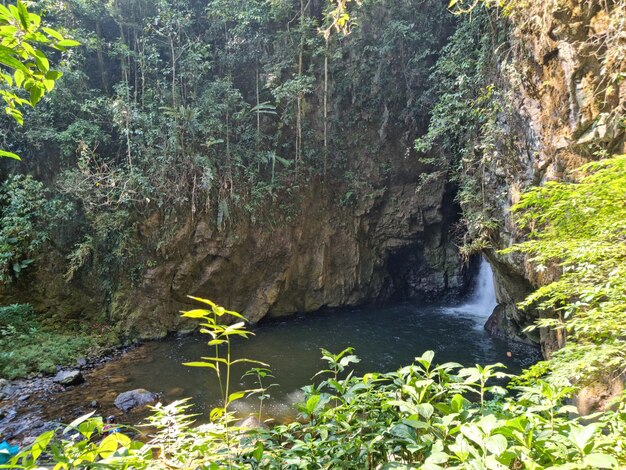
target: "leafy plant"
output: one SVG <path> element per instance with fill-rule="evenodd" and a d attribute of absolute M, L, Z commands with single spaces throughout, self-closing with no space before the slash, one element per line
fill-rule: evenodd
<path fill-rule="evenodd" d="M 0 282 L 7 285 L 22 275 L 23 270 L 30 266 L 52 233 L 56 225 L 63 221 L 71 207 L 58 200 L 49 201 L 46 197 L 43 184 L 30 176 L 16 175 L 3 182 L 0 186 Z"/>
<path fill-rule="evenodd" d="M 621 375 L 625 370 L 626 345 L 622 333 L 626 328 L 626 241 L 626 207 L 623 202 L 626 197 L 626 155 L 587 164 L 574 172 L 572 181 L 550 182 L 526 192 L 514 208 L 519 226 L 528 231 L 530 240 L 506 249 L 503 253 L 519 252 L 529 255 L 538 277 L 558 266 L 558 276 L 550 278 L 521 304 L 522 308 L 533 306 L 544 314 L 535 327 L 553 328 L 567 333 L 566 347 L 556 353 L 552 366 L 553 374 L 575 380 L 592 380 L 600 374 Z"/>
<path fill-rule="evenodd" d="M 35 106 L 45 94 L 53 90 L 55 83 L 62 75 L 60 71 L 51 69 L 49 59 L 40 47 L 47 47 L 62 51 L 80 44 L 76 41 L 64 38 L 60 32 L 43 24 L 40 16 L 28 11 L 26 4 L 19 0 L 15 5 L 0 5 L 0 62 L 4 68 L 0 71 L 0 77 L 6 88 L 0 89 L 0 93 L 5 103 L 5 112 L 20 124 L 23 124 L 23 112 L 19 109 L 25 105 Z M 19 160 L 19 156 L 11 152 L 0 150 L 0 157 L 7 157 Z M 29 98 L 24 98 L 10 87 L 28 92 Z"/>

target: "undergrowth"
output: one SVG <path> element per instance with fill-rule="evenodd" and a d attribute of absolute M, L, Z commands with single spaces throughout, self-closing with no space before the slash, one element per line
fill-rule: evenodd
<path fill-rule="evenodd" d="M 0 377 L 10 379 L 23 377 L 33 373 L 53 374 L 59 365 L 71 364 L 80 358 L 87 358 L 99 355 L 103 349 L 118 344 L 117 336 L 104 327 L 92 324 L 70 324 L 66 322 L 61 326 L 49 321 L 43 321 L 42 317 L 36 313 L 30 305 L 16 304 L 0 308 Z"/>

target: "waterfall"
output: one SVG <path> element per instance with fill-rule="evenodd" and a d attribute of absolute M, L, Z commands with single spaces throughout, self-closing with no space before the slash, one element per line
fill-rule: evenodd
<path fill-rule="evenodd" d="M 463 306 L 480 317 L 488 318 L 495 308 L 497 304 L 492 270 L 490 264 L 483 258 L 481 262 L 473 293 L 465 306 Z"/>
<path fill-rule="evenodd" d="M 481 262 L 473 291 L 467 302 L 462 305 L 446 309 L 449 313 L 472 318 L 481 329 L 497 305 L 493 278 L 493 274 L 490 264 L 483 258 Z"/>

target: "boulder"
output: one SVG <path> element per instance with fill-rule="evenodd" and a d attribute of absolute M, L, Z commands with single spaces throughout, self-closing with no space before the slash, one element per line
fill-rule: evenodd
<path fill-rule="evenodd" d="M 84 382 L 84 378 L 80 370 L 70 370 L 68 371 L 59 371 L 53 379 L 52 378 L 53 382 L 66 386 L 79 384 Z"/>
<path fill-rule="evenodd" d="M 115 406 L 122 411 L 127 412 L 133 409 L 142 407 L 148 404 L 155 402 L 157 398 L 155 394 L 143 389 L 138 389 L 130 391 L 124 392 L 117 396 L 114 402 Z"/>
<path fill-rule="evenodd" d="M 256 416 L 251 415 L 247 417 L 236 422 L 235 427 L 246 429 L 270 429 L 265 423 L 260 422 Z"/>

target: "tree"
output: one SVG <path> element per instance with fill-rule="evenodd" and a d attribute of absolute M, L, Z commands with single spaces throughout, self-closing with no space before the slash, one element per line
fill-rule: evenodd
<path fill-rule="evenodd" d="M 79 45 L 77 41 L 65 38 L 60 32 L 44 25 L 40 16 L 34 13 L 29 12 L 25 4 L 18 0 L 16 5 L 0 6 L 0 79 L 5 84 L 5 89 L 0 89 L 0 93 L 5 103 L 5 112 L 20 124 L 23 124 L 23 114 L 20 108 L 26 105 L 34 106 L 41 100 L 43 96 L 54 88 L 56 81 L 63 75 L 60 71 L 51 69 L 49 59 L 41 48 L 49 48 L 59 51 L 64 51 L 71 47 Z M 0 157 L 7 157 L 20 160 L 19 156 L 11 152 L 0 150 Z M 28 98 L 21 96 L 20 89 L 28 92 Z"/>
<path fill-rule="evenodd" d="M 565 347 L 556 353 L 552 365 L 555 375 L 568 379 L 594 379 L 599 373 L 619 375 L 625 373 L 626 343 L 624 336 L 626 322 L 626 155 L 589 163 L 579 169 L 571 182 L 550 182 L 527 192 L 513 209 L 517 213 L 519 226 L 529 230 L 529 240 L 504 251 L 525 253 L 530 256 L 542 286 L 524 301 L 523 307 L 534 306 L 545 314 L 537 325 L 541 327 L 554 328 L 568 338 Z"/>

